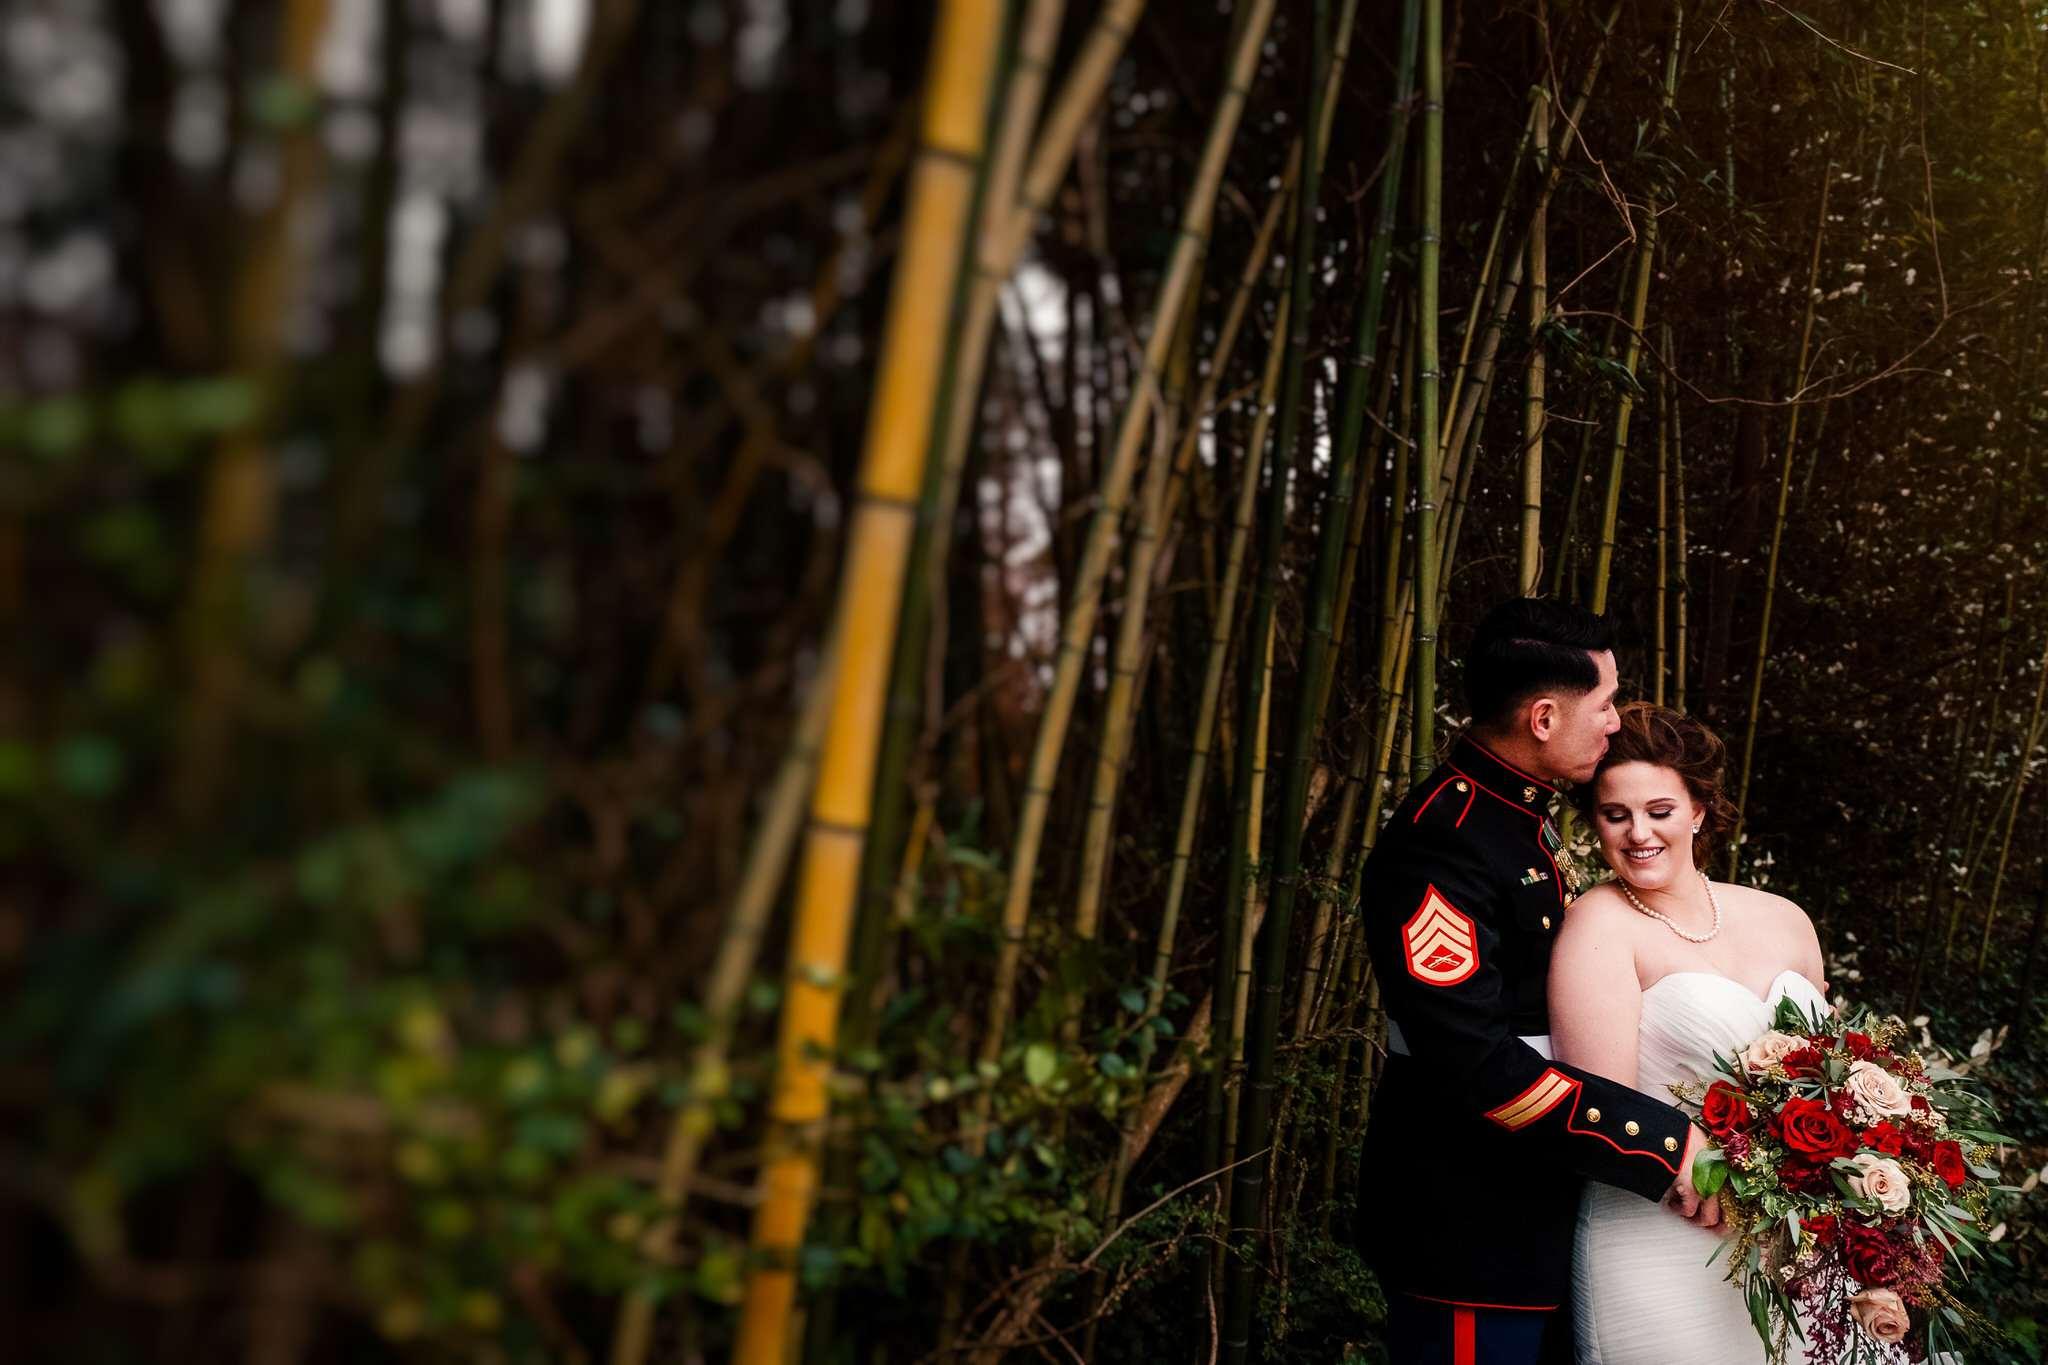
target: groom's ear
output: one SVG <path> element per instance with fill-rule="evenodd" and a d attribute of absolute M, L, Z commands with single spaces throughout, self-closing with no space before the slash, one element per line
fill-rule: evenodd
<path fill-rule="evenodd" d="M 1548 696 L 1540 696 L 1528 703 L 1522 718 L 1531 736 L 1539 742 L 1546 742 L 1550 738 L 1557 719 L 1558 709 L 1556 701 Z"/>

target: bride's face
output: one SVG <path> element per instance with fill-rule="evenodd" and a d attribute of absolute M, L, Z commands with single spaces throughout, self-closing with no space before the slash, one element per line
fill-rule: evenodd
<path fill-rule="evenodd" d="M 1651 763 L 1638 761 L 1618 764 L 1599 775 L 1595 789 L 1594 826 L 1606 861 L 1632 885 L 1641 890 L 1668 889 L 1694 874 L 1692 827 L 1704 813 L 1691 799 L 1678 772 Z"/>

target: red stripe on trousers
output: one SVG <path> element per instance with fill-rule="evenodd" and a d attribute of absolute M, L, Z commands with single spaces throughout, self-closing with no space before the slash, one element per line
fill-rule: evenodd
<path fill-rule="evenodd" d="M 1463 1307 L 1454 1308 L 1453 1329 L 1453 1365 L 1476 1365 L 1476 1318 L 1474 1309 Z"/>

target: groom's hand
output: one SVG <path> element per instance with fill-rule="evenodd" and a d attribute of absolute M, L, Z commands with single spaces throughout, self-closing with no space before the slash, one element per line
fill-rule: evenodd
<path fill-rule="evenodd" d="M 1702 1198 L 1695 1189 L 1692 1178 L 1693 1163 L 1697 1154 L 1709 1145 L 1707 1137 L 1699 1127 L 1693 1126 L 1688 1129 L 1688 1136 L 1678 1178 L 1663 1201 L 1687 1221 L 1704 1228 L 1717 1229 L 1723 1227 L 1718 1194 Z"/>

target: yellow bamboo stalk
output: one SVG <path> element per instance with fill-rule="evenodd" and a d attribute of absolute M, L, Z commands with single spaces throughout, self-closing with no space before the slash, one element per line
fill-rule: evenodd
<path fill-rule="evenodd" d="M 732 1360 L 738 1365 L 784 1365 L 796 1290 L 795 1264 L 817 1183 L 819 1136 L 829 1103 L 827 1083 L 872 796 L 876 750 L 906 565 L 935 414 L 929 380 L 941 367 L 948 311 L 963 249 L 1004 7 L 1000 0 L 945 0 L 938 15 L 918 153 L 910 176 L 902 250 L 893 285 L 834 622 L 840 649 L 798 877 L 766 1151 L 751 1239 L 758 1262 L 748 1278 Z"/>
<path fill-rule="evenodd" d="M 190 680 L 180 725 L 179 754 L 171 785 L 173 805 L 189 819 L 203 815 L 218 793 L 244 676 L 237 628 L 242 614 L 241 585 L 246 564 L 269 540 L 274 512 L 274 476 L 267 444 L 268 394 L 252 422 L 223 436 L 209 463 L 201 504 L 194 571 L 182 625 Z M 313 193 L 322 162 L 318 120 L 310 117 L 278 137 L 278 182 L 271 203 L 258 215 L 233 282 L 229 324 L 230 358 L 238 378 L 261 391 L 270 387 L 284 361 L 284 328 L 302 259 L 295 242 L 298 215 Z M 280 20 L 277 76 L 301 88 L 312 88 L 319 44 L 327 25 L 330 0 L 287 0 Z"/>
<path fill-rule="evenodd" d="M 1673 655 L 1673 705 L 1680 710 L 1685 710 L 1687 690 L 1689 580 L 1689 555 L 1686 524 L 1682 414 L 1675 392 L 1671 411 L 1675 570 L 1673 589 L 1675 596 L 1675 633 Z M 1666 324 L 1663 332 L 1666 367 L 1674 363 L 1670 326 Z"/>
<path fill-rule="evenodd" d="M 1043 830 L 1076 694 L 1092 643 L 1100 592 L 1135 470 L 1136 455 L 1159 394 L 1161 373 L 1184 295 L 1206 243 L 1218 189 L 1276 0 L 1253 0 L 1228 64 L 1226 78 L 1182 212 L 1182 220 L 1154 308 L 1155 322 L 1105 466 L 1064 623 L 1053 683 L 1041 713 L 1009 868 L 1010 878 L 1002 919 L 1002 934 L 979 1055 L 992 1062 L 1000 1053 L 1012 1003 Z"/>
<path fill-rule="evenodd" d="M 1668 371 L 1660 371 L 1658 387 L 1657 477 L 1656 484 L 1656 534 L 1655 643 L 1653 653 L 1653 703 L 1664 706 L 1666 692 L 1669 576 L 1668 518 L 1670 406 L 1671 398 Z"/>
<path fill-rule="evenodd" d="M 2012 841 L 2021 805 L 2021 800 L 2040 735 L 2040 721 L 2044 697 L 2048 697 L 2048 652 L 2044 652 L 2036 695 L 2013 783 L 2011 802 L 1992 891 L 1988 902 L 1976 965 L 1979 973 L 1985 969 L 1992 931 Z"/>

